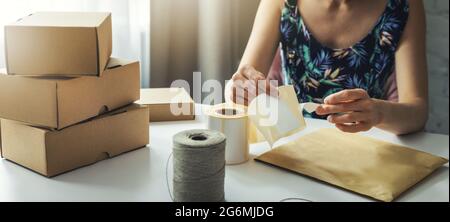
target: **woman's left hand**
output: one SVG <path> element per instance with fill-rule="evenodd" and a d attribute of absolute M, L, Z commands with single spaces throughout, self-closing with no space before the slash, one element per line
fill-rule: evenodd
<path fill-rule="evenodd" d="M 324 104 L 316 110 L 316 114 L 323 116 L 329 115 L 328 117 L 328 121 L 336 125 L 337 128 L 344 132 L 354 133 L 368 131 L 382 122 L 382 115 L 377 104 L 377 100 L 371 98 L 365 90 L 361 89 L 354 89 L 350 90 L 344 90 L 338 93 L 331 95 L 325 99 Z"/>

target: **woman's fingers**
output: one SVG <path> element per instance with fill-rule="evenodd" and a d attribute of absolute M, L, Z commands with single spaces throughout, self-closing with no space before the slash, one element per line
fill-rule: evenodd
<path fill-rule="evenodd" d="M 232 100 L 234 103 L 244 105 L 244 102 L 247 101 L 249 96 L 250 96 L 248 91 L 246 91 L 243 87 L 236 85 L 232 87 Z"/>
<path fill-rule="evenodd" d="M 232 93 L 231 98 L 235 103 L 244 104 L 245 100 L 247 104 L 253 100 L 257 96 L 261 94 L 265 93 L 272 96 L 278 96 L 278 92 L 275 85 L 268 80 L 266 80 L 265 76 L 250 66 L 245 66 L 240 68 L 238 72 L 232 77 L 233 83 L 233 89 Z"/>
<path fill-rule="evenodd" d="M 245 66 L 240 70 L 244 78 L 248 80 L 249 84 L 247 86 L 249 90 L 254 90 L 254 94 L 258 95 L 264 93 L 271 95 L 277 95 L 278 93 L 277 94 L 276 84 L 272 83 L 272 81 L 266 79 L 265 75 L 250 66 Z"/>
<path fill-rule="evenodd" d="M 238 88 L 244 92 L 245 92 L 251 95 L 256 95 L 257 91 L 256 85 L 251 82 L 253 81 L 248 81 L 248 80 L 242 83 L 237 85 Z"/>
<path fill-rule="evenodd" d="M 336 127 L 340 130 L 347 133 L 355 133 L 368 131 L 373 127 L 369 124 L 364 122 L 357 122 L 359 123 L 351 124 L 336 124 Z"/>
<path fill-rule="evenodd" d="M 277 90 L 278 85 L 278 81 L 274 80 L 267 80 L 266 82 L 265 93 L 269 95 L 274 97 L 278 97 L 278 88 Z"/>
<path fill-rule="evenodd" d="M 344 90 L 340 92 L 336 93 L 325 98 L 324 103 L 330 105 L 334 105 L 342 103 L 346 103 L 352 101 L 371 98 L 370 97 L 366 91 L 362 89 L 352 89 L 350 90 Z"/>
<path fill-rule="evenodd" d="M 233 101 L 237 104 L 238 104 L 242 105 L 247 106 L 249 105 L 249 101 L 247 97 L 239 96 L 236 98 L 236 101 Z"/>
<path fill-rule="evenodd" d="M 249 84 L 247 86 L 249 90 L 253 90 L 254 94 L 258 95 L 264 93 L 268 94 L 269 95 L 277 95 L 277 92 L 276 87 L 274 87 L 268 79 L 267 81 L 264 75 L 253 68 L 249 67 L 251 68 L 247 68 L 243 73 L 244 75 L 248 80 Z"/>
<path fill-rule="evenodd" d="M 240 83 L 236 83 L 233 85 L 232 92 L 232 101 L 238 104 L 244 105 L 248 105 L 249 101 L 252 101 L 257 95 L 256 88 L 250 84 L 249 85 L 249 81 L 245 81 L 247 82 Z"/>
<path fill-rule="evenodd" d="M 252 67 L 250 66 L 244 66 L 244 67 L 240 69 L 240 73 L 242 73 L 243 77 L 249 80 L 255 81 L 256 82 L 260 80 L 264 80 L 266 79 L 265 75 L 261 73 Z"/>
<path fill-rule="evenodd" d="M 378 124 L 380 117 L 377 111 L 376 102 L 372 99 L 370 97 L 366 91 L 362 89 L 352 89 L 350 90 L 344 90 L 329 96 L 325 99 L 324 104 L 317 108 L 316 114 L 323 116 L 329 115 L 328 117 L 328 121 L 336 125 L 337 128 L 344 132 L 355 133 L 369 130 L 377 124 Z"/>
<path fill-rule="evenodd" d="M 326 104 L 322 105 L 317 108 L 316 113 L 319 115 L 326 116 L 324 115 L 338 114 L 350 112 L 359 112 L 364 111 L 370 109 L 370 105 L 368 101 L 366 100 L 358 100 L 358 101 L 333 105 L 330 105 Z"/>
<path fill-rule="evenodd" d="M 319 115 L 324 115 L 337 114 L 351 112 L 358 112 L 366 110 L 370 110 L 370 101 L 369 103 L 370 98 L 366 91 L 362 89 L 353 89 L 351 90 L 344 90 L 335 94 L 331 95 L 326 98 L 324 102 L 325 104 L 319 107 L 315 112 Z"/>
<path fill-rule="evenodd" d="M 328 116 L 328 120 L 330 123 L 337 124 L 344 124 L 351 123 L 362 122 L 366 120 L 367 116 L 365 113 L 359 112 L 350 112 L 352 113 L 341 114 L 343 115 L 336 114 L 338 115 L 332 115 Z"/>

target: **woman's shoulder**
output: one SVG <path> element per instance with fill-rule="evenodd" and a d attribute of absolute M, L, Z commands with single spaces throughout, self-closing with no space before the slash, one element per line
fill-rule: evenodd
<path fill-rule="evenodd" d="M 260 5 L 261 6 L 263 6 L 274 9 L 283 9 L 285 6 L 287 1 L 291 1 L 289 0 L 261 0 Z"/>
<path fill-rule="evenodd" d="M 375 35 L 379 43 L 383 47 L 387 47 L 388 49 L 396 51 L 402 37 L 408 21 L 409 15 L 409 0 L 388 0 L 387 7 L 378 24 L 374 29 Z"/>

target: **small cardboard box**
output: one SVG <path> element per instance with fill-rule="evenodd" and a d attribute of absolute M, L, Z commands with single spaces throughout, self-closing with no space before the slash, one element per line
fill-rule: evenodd
<path fill-rule="evenodd" d="M 109 110 L 113 110 L 127 105 L 134 102 L 139 99 L 140 89 L 140 71 L 139 62 L 132 62 L 115 58 L 111 58 L 107 68 L 102 77 L 33 77 L 13 76 L 0 73 L 0 118 L 14 120 L 37 126 L 53 129 L 61 129 L 99 115 Z"/>
<path fill-rule="evenodd" d="M 141 99 L 136 103 L 148 106 L 150 110 L 150 122 L 174 121 L 189 120 L 195 120 L 195 104 L 193 100 L 184 88 L 155 88 L 153 89 L 141 89 Z"/>
<path fill-rule="evenodd" d="M 20 19 L 12 24 L 5 26 L 5 46 L 7 69 L 9 74 L 14 75 L 86 75 L 97 76 L 101 75 L 106 66 L 112 51 L 112 36 L 111 13 L 85 12 L 38 12 Z"/>
<path fill-rule="evenodd" d="M 59 131 L 52 131 L 40 128 L 29 126 L 18 122 L 2 119 L 2 131 L 3 153 L 4 158 L 34 171 L 48 177 L 52 177 L 71 170 L 98 162 L 105 159 L 119 155 L 123 153 L 144 147 L 149 143 L 149 135 L 148 108 L 135 104 L 106 114 L 86 122 L 75 125 Z"/>

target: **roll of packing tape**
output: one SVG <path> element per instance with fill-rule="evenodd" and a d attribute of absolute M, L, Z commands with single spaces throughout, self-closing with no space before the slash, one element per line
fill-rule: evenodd
<path fill-rule="evenodd" d="M 226 163 L 229 165 L 239 164 L 247 162 L 249 159 L 249 122 L 246 109 L 244 106 L 233 104 L 221 104 L 212 107 L 208 112 L 208 128 L 211 130 L 215 130 L 221 132 L 226 135 L 227 139 L 225 155 Z"/>
<path fill-rule="evenodd" d="M 299 105 L 295 91 L 293 86 L 283 86 L 278 88 L 279 96 L 276 98 L 263 94 L 254 99 L 248 107 L 231 103 L 216 105 L 207 111 L 208 119 L 208 129 L 219 131 L 227 136 L 226 155 L 226 163 L 230 165 L 243 163 L 249 160 L 249 144 L 267 141 L 272 147 L 279 139 L 292 135 L 301 131 L 307 126 L 301 110 L 299 110 Z"/>

